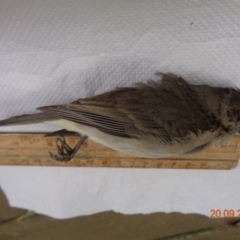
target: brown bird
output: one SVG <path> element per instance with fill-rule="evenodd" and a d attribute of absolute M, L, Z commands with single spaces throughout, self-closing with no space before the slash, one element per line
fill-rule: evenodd
<path fill-rule="evenodd" d="M 78 100 L 65 105 L 48 106 L 37 108 L 43 112 L 35 114 L 19 116 L 0 121 L 0 126 L 4 126 L 37 123 L 43 122 L 55 124 L 69 131 L 73 131 L 82 135 L 81 139 L 75 148 L 71 149 L 64 141 L 59 138 L 60 144 L 58 148 L 59 155 L 54 157 L 51 153 L 52 158 L 63 161 L 70 160 L 88 137 L 96 142 L 121 152 L 136 156 L 147 158 L 160 158 L 186 154 L 196 152 L 214 142 L 229 138 L 237 133 L 240 127 L 240 91 L 232 88 L 227 88 L 213 87 L 206 85 L 195 85 L 187 83 L 183 78 L 170 74 L 165 74 L 157 73 L 163 77 L 158 81 L 151 80 L 146 83 L 139 83 L 132 87 L 119 88 L 93 97 Z"/>

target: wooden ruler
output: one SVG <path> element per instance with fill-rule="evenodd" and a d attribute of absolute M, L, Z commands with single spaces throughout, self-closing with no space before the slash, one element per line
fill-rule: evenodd
<path fill-rule="evenodd" d="M 213 145 L 197 154 L 191 154 L 175 158 L 174 157 L 163 159 L 146 159 L 134 157 L 126 154 L 120 153 L 88 140 L 84 144 L 80 150 L 72 160 L 68 162 L 61 162 L 50 159 L 49 151 L 56 153 L 56 137 L 44 137 L 44 134 L 0 134 L 0 165 L 11 165 L 34 166 L 70 166 L 93 167 L 111 167 L 134 168 L 165 168 L 188 169 L 231 169 L 236 166 L 240 157 L 240 137 L 236 136 L 231 140 L 219 145 Z M 65 137 L 66 141 L 73 148 L 79 139 L 78 137 L 68 136 L 70 137 Z"/>

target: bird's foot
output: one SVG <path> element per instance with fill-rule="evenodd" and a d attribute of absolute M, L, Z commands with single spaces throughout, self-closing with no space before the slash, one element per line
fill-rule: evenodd
<path fill-rule="evenodd" d="M 50 152 L 49 153 L 52 159 L 59 161 L 63 161 L 66 162 L 71 160 L 83 144 L 86 140 L 88 138 L 84 134 L 74 148 L 71 148 L 66 142 L 64 136 L 60 136 L 60 137 L 56 139 L 56 144 L 58 152 L 58 155 L 55 155 Z"/>

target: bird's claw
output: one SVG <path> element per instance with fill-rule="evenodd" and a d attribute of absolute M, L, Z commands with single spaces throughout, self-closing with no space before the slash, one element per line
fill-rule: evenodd
<path fill-rule="evenodd" d="M 56 143 L 58 152 L 58 155 L 55 155 L 50 152 L 49 153 L 51 157 L 53 160 L 62 161 L 66 162 L 71 160 L 74 155 L 74 149 L 71 148 L 66 142 L 64 137 L 62 135 L 61 139 L 60 137 L 56 139 Z"/>
<path fill-rule="evenodd" d="M 64 136 L 62 136 L 56 139 L 56 144 L 58 152 L 58 155 L 55 155 L 50 152 L 49 153 L 52 159 L 55 160 L 65 162 L 67 162 L 71 160 L 80 148 L 86 140 L 87 138 L 87 136 L 83 135 L 85 136 L 82 136 L 78 143 L 76 145 L 73 149 L 66 143 Z"/>
<path fill-rule="evenodd" d="M 60 155 L 56 155 L 52 154 L 49 150 L 49 152 L 51 159 L 59 161 L 66 162 L 70 161 L 72 158 L 71 156 L 63 156 L 59 154 Z"/>

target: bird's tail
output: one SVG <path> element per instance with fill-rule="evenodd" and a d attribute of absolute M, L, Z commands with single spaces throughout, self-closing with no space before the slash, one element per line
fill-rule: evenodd
<path fill-rule="evenodd" d="M 57 119 L 58 118 L 45 113 L 36 113 L 38 114 L 33 114 L 17 116 L 2 120 L 0 120 L 0 127 L 3 126 L 8 126 L 21 125 L 34 124 L 41 123 L 47 121 L 52 121 Z"/>

